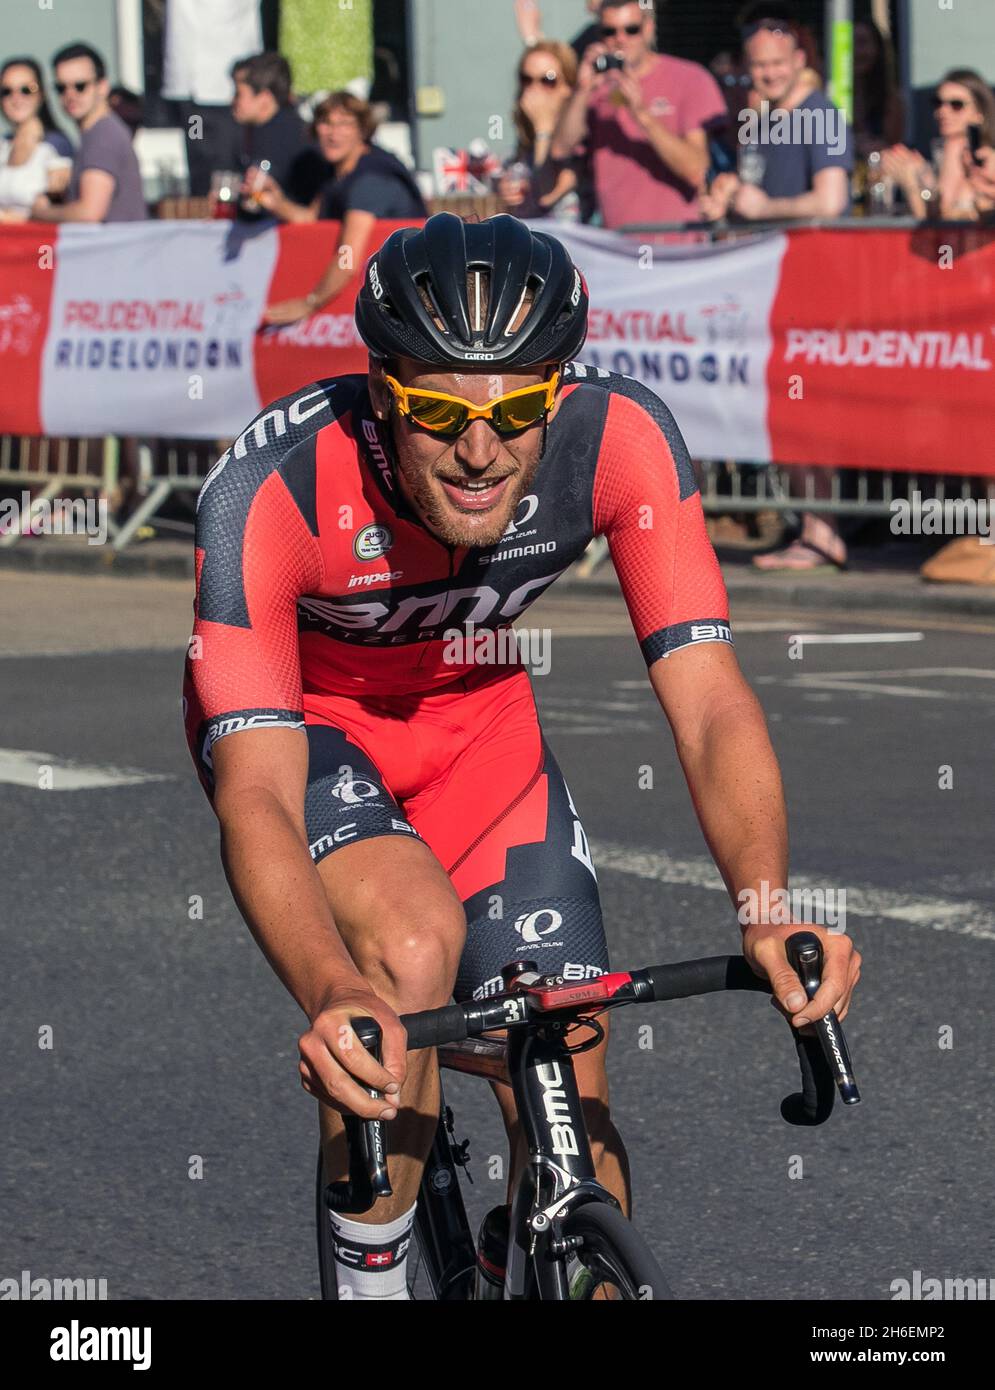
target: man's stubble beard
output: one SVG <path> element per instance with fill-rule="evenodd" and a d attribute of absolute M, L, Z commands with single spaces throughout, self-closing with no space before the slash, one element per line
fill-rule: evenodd
<path fill-rule="evenodd" d="M 496 544 L 504 534 L 522 499 L 532 486 L 539 467 L 540 459 L 538 452 L 529 464 L 524 464 L 511 487 L 510 500 L 503 499 L 500 508 L 486 518 L 486 524 L 474 525 L 470 514 L 462 524 L 454 515 L 451 508 L 436 490 L 437 483 L 423 477 L 415 487 L 399 467 L 399 471 L 412 504 L 427 528 L 439 539 L 450 546 L 484 548 Z"/>

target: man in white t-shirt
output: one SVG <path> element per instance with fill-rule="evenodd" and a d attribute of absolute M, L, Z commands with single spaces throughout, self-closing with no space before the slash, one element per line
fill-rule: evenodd
<path fill-rule="evenodd" d="M 238 169 L 239 134 L 231 113 L 233 86 L 230 74 L 233 63 L 263 49 L 259 0 L 177 0 L 167 0 L 165 22 L 163 97 L 175 103 L 178 123 L 184 127 L 192 196 L 204 196 L 209 191 L 211 174 L 216 170 Z"/>

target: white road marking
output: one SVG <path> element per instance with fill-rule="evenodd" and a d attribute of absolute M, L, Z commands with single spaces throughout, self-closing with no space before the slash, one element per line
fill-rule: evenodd
<path fill-rule="evenodd" d="M 102 766 L 83 764 L 61 759 L 56 755 L 35 751 L 0 748 L 0 782 L 40 790 L 66 791 L 138 784 L 151 781 L 172 780 L 169 776 L 106 765 Z M 51 768 L 51 786 L 46 786 L 41 773 L 42 768 Z"/>
<path fill-rule="evenodd" d="M 813 886 L 819 882 L 846 889 L 846 911 L 857 916 L 888 920 L 988 941 L 995 941 L 995 914 L 990 904 L 964 899 L 952 900 L 877 888 L 869 885 L 836 884 L 830 876 L 792 875 L 792 887 Z M 707 858 L 676 859 L 660 851 L 636 850 L 608 842 L 590 841 L 595 867 L 613 870 L 656 882 L 707 889 L 726 894 L 725 886 L 714 863 Z"/>
<path fill-rule="evenodd" d="M 787 640 L 819 644 L 843 644 L 909 642 L 924 640 L 924 632 L 887 632 L 885 633 L 852 633 L 832 634 L 806 633 L 802 634 L 792 633 Z"/>
<path fill-rule="evenodd" d="M 803 675 L 785 683 L 796 687 L 803 686 L 807 688 L 841 691 L 847 690 L 914 698 L 927 698 L 941 700 L 957 698 L 946 691 L 931 690 L 908 686 L 898 686 L 869 681 L 843 680 L 834 675 Z"/>

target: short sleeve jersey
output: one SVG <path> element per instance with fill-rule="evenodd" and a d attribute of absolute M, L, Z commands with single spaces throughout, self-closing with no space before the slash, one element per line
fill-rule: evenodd
<path fill-rule="evenodd" d="M 472 669 L 449 660 L 452 633 L 507 628 L 581 555 L 595 534 L 606 536 L 640 647 L 648 665 L 692 644 L 731 641 L 725 587 L 707 533 L 690 457 L 671 413 L 655 394 L 629 378 L 569 363 L 558 412 L 549 424 L 547 446 L 532 483 L 500 540 L 490 547 L 448 546 L 425 527 L 400 492 L 389 436 L 372 411 L 364 375 L 316 382 L 269 407 L 244 431 L 207 476 L 197 502 L 195 651 L 187 666 L 186 699 L 190 737 L 203 746 L 228 733 L 262 725 L 302 726 L 309 704 L 331 694 L 383 700 L 442 687 Z"/>

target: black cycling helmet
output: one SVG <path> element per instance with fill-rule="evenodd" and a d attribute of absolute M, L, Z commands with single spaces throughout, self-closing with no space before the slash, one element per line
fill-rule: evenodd
<path fill-rule="evenodd" d="M 356 327 L 373 356 L 387 358 L 403 355 L 432 365 L 459 365 L 476 361 L 509 367 L 526 367 L 549 362 L 565 362 L 577 355 L 586 337 L 588 301 L 587 286 L 564 247 L 552 235 L 534 231 L 511 215 L 501 214 L 478 223 L 467 223 L 453 213 L 441 212 L 429 218 L 423 227 L 395 230 L 368 262 L 356 305 Z"/>

